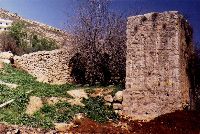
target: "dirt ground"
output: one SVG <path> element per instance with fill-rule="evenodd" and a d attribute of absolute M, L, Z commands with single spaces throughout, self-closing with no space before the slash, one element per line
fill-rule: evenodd
<path fill-rule="evenodd" d="M 88 119 L 84 119 L 80 126 L 72 129 L 71 132 L 89 133 L 116 134 L 144 134 L 200 134 L 200 113 L 194 112 L 192 112 L 176 111 L 176 112 L 164 115 L 161 116 L 149 122 L 143 123 L 145 122 L 134 121 L 130 121 L 123 119 L 119 122 L 114 123 L 115 125 L 112 123 L 100 124 L 97 123 Z"/>
<path fill-rule="evenodd" d="M 176 112 L 168 114 L 163 115 L 154 119 L 149 122 L 131 121 L 127 119 L 121 119 L 120 121 L 114 122 L 109 122 L 101 124 L 91 120 L 87 118 L 82 119 L 80 122 L 74 122 L 77 124 L 67 132 L 65 133 L 71 133 L 92 134 L 96 134 L 94 133 L 103 134 L 200 134 L 200 113 L 196 112 L 176 111 Z M 35 129 L 19 128 L 11 129 L 11 127 L 3 125 L 0 125 L 0 134 L 2 134 L 12 130 L 12 132 L 16 132 L 20 134 L 24 132 L 25 131 L 21 129 L 27 129 L 26 132 L 30 133 L 34 131 L 36 133 L 45 133 L 49 132 L 56 133 L 54 134 L 59 133 L 54 130 L 45 130 Z"/>

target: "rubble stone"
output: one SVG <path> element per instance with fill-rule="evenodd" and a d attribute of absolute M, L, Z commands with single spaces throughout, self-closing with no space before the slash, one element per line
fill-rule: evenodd
<path fill-rule="evenodd" d="M 75 99 L 71 99 L 67 100 L 68 103 L 73 106 L 73 105 L 80 106 L 84 107 L 86 105 L 82 103 L 82 100 L 84 99 L 80 98 L 73 98 Z"/>
<path fill-rule="evenodd" d="M 49 97 L 51 98 L 46 98 L 46 101 L 48 105 L 54 105 L 59 102 L 65 101 L 69 100 L 67 98 L 55 97 Z"/>
<path fill-rule="evenodd" d="M 110 106 L 113 104 L 108 102 L 107 102 L 103 105 Z"/>
<path fill-rule="evenodd" d="M 104 99 L 107 103 L 108 102 L 112 103 L 113 101 L 113 97 L 110 95 L 106 95 L 105 97 L 104 95 Z"/>
<path fill-rule="evenodd" d="M 13 54 L 10 52 L 0 52 L 0 59 L 9 59 L 13 57 Z"/>
<path fill-rule="evenodd" d="M 68 94 L 74 98 L 83 98 L 88 99 L 88 95 L 85 91 L 84 89 L 75 89 L 77 90 L 73 90 L 67 91 Z"/>
<path fill-rule="evenodd" d="M 41 98 L 39 97 L 34 96 L 30 96 L 29 102 L 26 110 L 26 114 L 31 115 L 32 115 L 43 107 L 43 103 Z"/>
<path fill-rule="evenodd" d="M 41 82 L 53 84 L 61 84 L 70 83 L 73 81 L 70 75 L 71 71 L 69 64 L 70 59 L 72 56 L 69 49 L 56 49 L 58 50 L 48 51 L 41 51 L 33 53 L 27 54 L 25 54 L 21 56 L 14 56 L 14 63 L 16 67 L 24 70 L 30 74 L 36 77 L 39 82 Z"/>
<path fill-rule="evenodd" d="M 4 67 L 4 63 L 0 61 L 0 69 L 3 69 Z"/>
<path fill-rule="evenodd" d="M 71 122 L 72 123 L 66 124 L 68 123 L 54 123 L 54 124 L 56 131 L 61 132 L 66 132 L 75 125 Z"/>
<path fill-rule="evenodd" d="M 9 83 L 3 82 L 5 81 L 0 80 L 0 84 L 3 85 L 4 85 L 12 89 L 15 89 L 19 86 L 17 84 Z"/>
<path fill-rule="evenodd" d="M 123 98 L 123 91 L 119 91 L 115 94 L 114 99 L 114 101 L 122 102 Z"/>
<path fill-rule="evenodd" d="M 10 60 L 8 59 L 0 59 L 0 62 L 7 63 L 5 64 L 10 64 Z"/>
<path fill-rule="evenodd" d="M 123 114 L 122 110 L 115 110 L 115 113 L 121 116 L 123 115 Z"/>
<path fill-rule="evenodd" d="M 120 103 L 113 103 L 113 109 L 117 110 L 121 110 L 122 108 L 122 104 Z"/>

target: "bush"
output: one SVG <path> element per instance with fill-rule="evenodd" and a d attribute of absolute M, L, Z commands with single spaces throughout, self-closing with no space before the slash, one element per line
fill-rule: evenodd
<path fill-rule="evenodd" d="M 11 37 L 9 33 L 5 32 L 4 32 L 0 34 L 0 45 L 1 43 L 0 50 L 3 51 L 10 51 L 14 53 L 15 54 L 20 52 L 21 51 L 19 47 L 17 46 L 16 41 L 13 37 Z"/>
<path fill-rule="evenodd" d="M 56 49 L 57 47 L 56 43 L 52 40 L 48 39 L 44 37 L 41 37 L 33 33 L 27 31 L 25 23 L 19 22 L 15 22 L 17 23 L 13 23 L 13 25 L 9 28 L 9 32 L 4 32 L 6 33 L 1 34 L 0 39 L 1 37 L 2 50 L 5 51 L 11 51 L 13 54 L 20 55 L 27 53 L 36 52 L 36 51 L 51 50 Z"/>
<path fill-rule="evenodd" d="M 38 38 L 38 36 L 37 35 L 33 35 L 31 39 L 32 47 L 32 52 L 40 51 L 45 50 L 52 50 L 57 48 L 56 43 L 53 41 L 49 40 L 45 38 Z"/>

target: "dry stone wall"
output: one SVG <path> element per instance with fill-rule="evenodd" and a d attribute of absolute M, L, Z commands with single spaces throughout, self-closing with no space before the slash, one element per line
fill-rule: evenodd
<path fill-rule="evenodd" d="M 174 11 L 158 13 L 151 13 L 130 17 L 128 18 L 127 29 L 127 44 L 126 79 L 126 88 L 123 94 L 123 114 L 133 117 L 133 119 L 145 120 L 149 120 L 160 115 L 167 113 L 173 112 L 176 110 L 181 110 L 188 106 L 190 102 L 189 95 L 190 84 L 187 72 L 188 68 L 188 61 L 192 53 L 192 30 L 186 20 L 178 12 Z"/>
<path fill-rule="evenodd" d="M 21 56 L 14 56 L 14 63 L 16 67 L 24 70 L 30 74 L 36 77 L 38 81 L 53 84 L 58 84 L 71 83 L 72 81 L 72 79 L 70 75 L 71 71 L 70 72 L 69 62 L 72 54 L 71 53 L 72 50 L 66 49 L 56 49 L 58 50 L 48 51 L 41 51 L 33 53 L 27 54 L 25 54 Z"/>

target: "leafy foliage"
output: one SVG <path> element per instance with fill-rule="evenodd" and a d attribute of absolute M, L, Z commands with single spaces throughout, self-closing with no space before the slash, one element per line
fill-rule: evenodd
<path fill-rule="evenodd" d="M 114 112 L 112 108 L 104 105 L 104 101 L 103 98 L 99 97 L 95 97 L 97 98 L 89 98 L 89 99 L 84 101 L 85 106 L 86 105 L 84 109 L 84 113 L 87 114 L 85 115 L 92 119 L 99 122 L 104 122 L 108 120 L 109 119 L 118 119 L 118 115 Z"/>
<path fill-rule="evenodd" d="M 38 36 L 37 35 L 33 35 L 31 39 L 32 45 L 32 50 L 33 52 L 45 50 L 52 50 L 57 48 L 54 41 L 50 40 L 48 40 L 45 38 L 38 38 Z"/>
<path fill-rule="evenodd" d="M 26 42 L 22 39 L 25 39 L 27 35 L 27 34 L 25 30 L 25 24 L 23 23 L 17 22 L 19 23 L 14 23 L 10 28 L 9 32 L 11 36 L 15 39 L 17 44 L 20 46 L 20 45 L 23 46 L 24 42 L 26 45 Z"/>
<path fill-rule="evenodd" d="M 0 35 L 0 42 L 1 46 L 0 44 L 0 50 L 3 51 L 10 51 L 14 53 L 15 54 L 17 53 L 15 52 L 19 52 L 22 50 L 17 46 L 16 41 L 13 37 L 11 37 L 9 33 L 5 32 L 2 32 Z"/>
<path fill-rule="evenodd" d="M 16 22 L 18 23 L 14 23 L 10 28 L 9 31 L 9 35 L 15 40 L 16 44 L 16 48 L 18 48 L 18 50 L 16 49 L 17 50 L 12 52 L 15 54 L 21 55 L 25 53 L 30 52 L 30 48 L 29 47 L 31 46 L 28 46 L 27 33 L 25 27 L 25 23 L 20 22 Z"/>
<path fill-rule="evenodd" d="M 52 40 L 42 37 L 39 36 L 34 33 L 32 33 L 26 29 L 26 24 L 22 22 L 16 22 L 12 24 L 13 25 L 9 28 L 9 32 L 7 33 L 3 33 L 2 37 L 0 37 L 3 43 L 3 50 L 7 51 L 11 51 L 13 53 L 17 55 L 21 55 L 27 53 L 39 51 L 46 50 L 52 50 L 57 48 L 57 47 L 56 43 Z"/>

